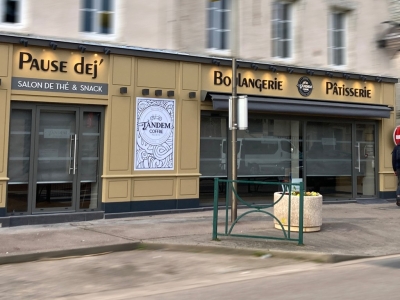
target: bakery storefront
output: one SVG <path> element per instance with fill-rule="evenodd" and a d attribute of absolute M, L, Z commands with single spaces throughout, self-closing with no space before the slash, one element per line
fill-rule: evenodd
<path fill-rule="evenodd" d="M 0 41 L 0 221 L 3 226 L 71 221 L 134 215 L 143 211 L 187 209 L 210 205 L 213 178 L 228 176 L 229 166 L 228 100 L 232 89 L 230 61 L 222 58 L 217 66 L 212 58 L 124 47 L 84 44 L 2 35 Z M 308 189 L 320 191 L 327 200 L 354 200 L 358 198 L 390 198 L 394 196 L 396 182 L 391 170 L 390 154 L 393 143 L 391 136 L 395 123 L 394 105 L 395 99 L 394 78 L 355 75 L 345 78 L 339 73 L 327 73 L 317 70 L 289 69 L 277 65 L 272 71 L 268 65 L 241 62 L 238 74 L 238 94 L 248 95 L 249 127 L 238 131 L 238 177 L 247 180 L 278 181 L 301 177 Z M 253 197 L 254 201 L 265 201 L 273 191 L 241 184 L 240 189 L 246 197 Z"/>
<path fill-rule="evenodd" d="M 392 198 L 395 187 L 391 169 L 390 153 L 393 145 L 391 134 L 395 124 L 394 105 L 394 84 L 398 80 L 385 78 L 389 82 L 383 82 L 382 78 L 352 74 L 333 73 L 314 70 L 297 70 L 298 74 L 287 68 L 276 66 L 273 71 L 268 65 L 255 67 L 253 63 L 253 69 L 239 67 L 237 77 L 238 95 L 248 95 L 248 129 L 237 131 L 237 175 L 240 180 L 289 181 L 295 178 L 304 182 L 307 190 L 322 193 L 325 201 L 354 201 L 358 199 Z M 227 109 L 231 90 L 231 69 L 227 67 L 203 67 L 202 78 L 203 96 L 201 108 L 201 151 L 200 172 L 203 179 L 200 183 L 200 191 L 211 191 L 207 178 L 226 176 L 229 138 Z M 264 198 L 277 190 L 267 190 L 268 186 L 251 186 L 244 184 L 238 186 L 241 194 L 254 202 Z"/>

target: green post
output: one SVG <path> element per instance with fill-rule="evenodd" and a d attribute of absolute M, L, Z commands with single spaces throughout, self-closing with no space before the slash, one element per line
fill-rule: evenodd
<path fill-rule="evenodd" d="M 292 197 L 291 199 L 292 193 L 292 183 L 289 183 L 288 188 L 289 192 L 288 203 L 288 239 L 292 238 L 291 237 L 291 205 Z"/>
<path fill-rule="evenodd" d="M 304 230 L 303 226 L 304 208 L 304 189 L 303 182 L 300 182 L 300 188 L 299 207 L 299 240 L 298 245 L 303 245 L 303 230 Z"/>
<path fill-rule="evenodd" d="M 228 203 L 230 198 L 229 196 L 229 192 L 232 191 L 232 187 L 231 182 L 233 181 L 229 180 L 225 180 L 226 193 L 225 202 L 225 234 L 229 233 L 228 232 L 228 209 L 229 205 Z"/>
<path fill-rule="evenodd" d="M 219 180 L 220 179 L 216 178 L 214 180 L 214 198 L 213 217 L 213 227 L 212 240 L 217 240 L 217 233 L 218 215 L 218 203 L 219 185 Z"/>

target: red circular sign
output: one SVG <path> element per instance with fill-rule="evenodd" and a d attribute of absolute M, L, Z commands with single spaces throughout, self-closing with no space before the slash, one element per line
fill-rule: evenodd
<path fill-rule="evenodd" d="M 395 144 L 396 145 L 400 143 L 400 125 L 398 126 L 394 129 L 393 135 L 393 139 Z"/>

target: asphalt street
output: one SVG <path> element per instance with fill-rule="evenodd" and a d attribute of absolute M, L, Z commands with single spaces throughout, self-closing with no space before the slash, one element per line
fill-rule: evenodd
<path fill-rule="evenodd" d="M 208 299 L 286 299 L 353 299 L 398 299 L 400 291 L 398 280 L 400 261 L 400 255 L 329 264 L 276 258 L 268 256 L 252 256 L 200 253 L 188 253 L 165 251 L 136 250 L 127 252 L 107 253 L 91 256 L 50 260 L 4 265 L 0 266 L 0 299 L 66 299 L 70 300 L 83 299 L 109 300 L 128 299 Z"/>

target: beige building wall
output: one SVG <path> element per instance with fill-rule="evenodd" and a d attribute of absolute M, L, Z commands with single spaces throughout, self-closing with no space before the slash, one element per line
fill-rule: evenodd
<path fill-rule="evenodd" d="M 0 208 L 4 208 L 6 205 L 6 197 L 8 177 L 7 176 L 8 150 L 8 141 L 10 113 L 10 99 L 11 91 L 10 87 L 11 79 L 11 69 L 10 69 L 12 61 L 12 46 L 4 44 L 0 44 L 0 78 L 1 82 L 0 89 Z"/>
<path fill-rule="evenodd" d="M 397 17 L 391 0 L 378 1 L 374 0 L 288 0 L 294 4 L 293 19 L 293 57 L 288 59 L 278 59 L 271 57 L 271 17 L 273 0 L 239 0 L 239 57 L 244 59 L 259 60 L 282 64 L 319 68 L 332 68 L 328 62 L 328 16 L 332 10 L 346 11 L 348 17 L 347 28 L 347 52 L 348 64 L 337 69 L 352 72 L 360 72 L 364 74 L 377 74 L 397 77 L 397 64 L 393 64 L 392 55 L 377 47 L 377 41 L 386 27 L 380 23 Z M 115 0 L 114 34 L 91 34 L 80 32 L 80 0 L 63 1 L 41 0 L 21 0 L 22 7 L 21 24 L 0 24 L 0 32 L 12 32 L 65 39 L 108 43 L 158 49 L 166 49 L 197 54 L 208 54 L 218 56 L 229 56 L 231 51 L 211 51 L 207 49 L 207 7 L 210 0 L 156 0 L 152 1 L 136 0 Z"/>
<path fill-rule="evenodd" d="M 103 202 L 119 202 L 136 200 L 179 199 L 198 199 L 199 154 L 200 94 L 207 84 L 200 64 L 112 55 L 110 57 L 110 70 L 108 75 L 109 89 L 108 100 L 86 98 L 89 103 L 106 105 L 106 118 L 103 175 Z M 392 56 L 383 49 L 379 49 L 376 42 L 385 28 L 381 23 L 391 19 L 389 1 L 363 0 L 293 0 L 294 8 L 293 57 L 289 59 L 276 59 L 271 57 L 271 26 L 272 0 L 239 0 L 239 55 L 241 59 L 258 60 L 271 63 L 397 77 L 399 67 L 398 58 Z M 88 34 L 80 32 L 80 1 L 22 0 L 22 15 L 20 24 L 0 24 L 0 32 L 10 32 L 63 39 L 171 50 L 215 56 L 231 56 L 229 51 L 211 51 L 207 49 L 207 10 L 208 0 L 115 0 L 115 33 L 110 35 Z M 149 88 L 151 98 L 156 89 L 175 91 L 176 104 L 175 169 L 167 172 L 145 171 L 139 172 L 133 171 L 133 158 L 135 131 L 135 102 L 144 88 Z M 11 77 L 12 46 L 3 43 L 0 47 L 0 105 L 3 123 L 0 128 L 0 207 L 5 207 L 9 111 L 11 92 L 7 87 Z M 330 66 L 328 62 L 328 13 L 336 9 L 348 12 L 347 65 L 339 68 Z M 390 166 L 391 133 L 395 124 L 395 113 L 391 118 L 382 122 L 379 145 L 381 151 L 379 177 L 381 191 L 392 191 L 395 185 Z M 395 93 L 393 85 L 375 84 L 380 91 L 379 102 L 390 105 Z M 33 99 L 28 93 L 19 92 L 18 100 L 39 99 L 40 95 Z M 118 89 L 125 85 L 128 89 L 127 95 L 121 95 Z M 77 103 L 80 99 L 64 97 L 61 103 L 71 101 Z M 55 102 L 58 95 L 48 95 L 46 101 Z M 196 98 L 189 98 L 189 92 L 196 92 Z M 322 77 L 315 77 L 316 82 L 322 81 Z"/>
<path fill-rule="evenodd" d="M 200 90 L 200 65 L 193 63 L 185 63 L 178 61 L 171 61 L 119 56 L 112 56 L 110 80 L 110 101 L 106 114 L 105 143 L 103 177 L 103 202 L 121 202 L 155 200 L 182 199 L 195 199 L 199 197 L 199 144 L 200 110 L 199 100 Z M 167 98 L 167 91 L 174 91 L 174 96 L 169 99 L 175 99 L 175 145 L 174 170 L 166 171 L 134 171 L 134 151 L 136 118 L 135 114 L 136 102 L 136 97 L 142 97 L 142 89 L 149 89 L 149 98 Z M 128 94 L 124 96 L 119 95 L 119 89 L 122 85 L 128 87 Z M 164 94 L 160 97 L 155 97 L 155 89 L 161 89 Z M 194 98 L 189 98 L 189 92 L 195 92 L 198 96 Z"/>

